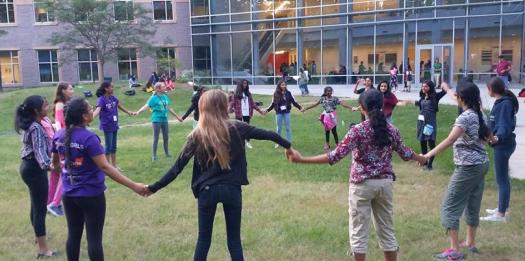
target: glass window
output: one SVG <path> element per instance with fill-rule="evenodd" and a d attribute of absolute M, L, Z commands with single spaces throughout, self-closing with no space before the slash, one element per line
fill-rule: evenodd
<path fill-rule="evenodd" d="M 2 83 L 7 84 L 14 84 L 21 83 L 20 68 L 19 64 L 18 51 L 0 51 L 0 63 L 1 77 Z"/>
<path fill-rule="evenodd" d="M 229 6 L 229 0 L 214 0 L 210 1 L 210 8 L 211 14 L 226 14 L 230 13 Z"/>
<path fill-rule="evenodd" d="M 95 49 L 79 49 L 78 52 L 79 81 L 94 81 L 98 79 L 98 75 L 97 56 Z"/>
<path fill-rule="evenodd" d="M 191 3 L 191 15 L 193 16 L 197 16 L 208 15 L 209 13 L 209 11 L 208 0 L 192 0 Z"/>
<path fill-rule="evenodd" d="M 465 61 L 464 56 L 465 32 L 465 28 L 466 18 L 457 18 L 454 22 L 454 74 L 455 74 L 453 79 L 458 82 L 464 75 L 464 69 Z"/>
<path fill-rule="evenodd" d="M 259 20 L 264 20 L 273 19 L 274 8 L 273 3 L 272 1 L 253 1 L 255 2 L 253 5 L 254 19 Z"/>
<path fill-rule="evenodd" d="M 300 11 L 302 12 L 300 16 L 305 17 L 303 21 L 303 26 L 317 26 L 321 25 L 321 20 L 318 18 L 309 18 L 307 17 L 317 16 L 321 15 L 321 0 L 304 0 L 304 8 Z"/>
<path fill-rule="evenodd" d="M 210 35 L 201 35 L 192 37 L 193 52 L 193 56 L 194 76 L 211 76 L 211 58 L 210 39 Z"/>
<path fill-rule="evenodd" d="M 316 76 L 320 74 L 321 66 L 321 33 L 320 29 L 316 28 L 317 29 L 306 29 L 302 31 L 303 37 L 303 63 L 306 64 L 309 74 L 312 78 L 310 83 L 314 84 L 318 84 L 321 78 Z"/>
<path fill-rule="evenodd" d="M 374 17 L 375 5 L 375 1 L 369 0 L 355 0 L 350 4 L 352 5 L 351 9 L 353 14 L 352 14 L 350 18 L 350 22 L 355 22 L 374 21 Z"/>
<path fill-rule="evenodd" d="M 291 76 L 297 74 L 297 61 L 296 38 L 296 30 L 275 30 L 275 49 L 274 58 L 275 62 L 274 66 L 276 76 L 281 76 L 286 73 Z M 290 83 L 295 80 L 292 79 L 288 82 Z"/>
<path fill-rule="evenodd" d="M 153 1 L 153 8 L 154 20 L 159 21 L 173 20 L 173 12 L 172 1 Z"/>
<path fill-rule="evenodd" d="M 264 31 L 254 32 L 254 42 L 253 40 L 254 48 L 254 55 L 257 59 L 258 63 L 254 65 L 255 69 L 256 76 L 265 76 L 267 77 L 262 77 L 255 80 L 256 84 L 273 84 L 274 68 L 274 57 L 273 53 L 274 45 L 273 37 L 274 33 L 272 30 L 268 30 Z"/>
<path fill-rule="evenodd" d="M 13 0 L 4 0 L 0 1 L 0 23 L 15 23 L 14 7 Z"/>
<path fill-rule="evenodd" d="M 495 14 L 500 13 L 501 1 L 487 0 L 469 0 L 469 14 L 473 15 L 486 14 Z M 498 2 L 499 3 L 494 3 L 494 2 Z"/>
<path fill-rule="evenodd" d="M 418 44 L 433 44 L 448 43 L 452 43 L 452 39 L 453 21 L 452 19 L 440 19 L 442 20 L 437 20 L 417 21 L 418 36 L 417 34 L 418 40 Z"/>
<path fill-rule="evenodd" d="M 508 15 L 502 17 L 503 22 L 502 26 L 501 37 L 501 55 L 504 55 L 505 60 L 509 61 L 512 65 L 511 75 L 512 83 L 516 83 L 520 82 L 520 72 L 524 68 L 520 68 L 522 62 L 523 56 L 521 52 L 522 41 L 523 15 Z"/>
<path fill-rule="evenodd" d="M 231 49 L 230 34 L 217 34 L 211 36 L 212 40 L 212 63 L 213 77 L 225 77 L 223 76 L 231 77 Z"/>
<path fill-rule="evenodd" d="M 118 50 L 118 64 L 119 76 L 119 80 L 128 80 L 130 75 L 138 75 L 137 68 L 137 60 L 136 49 L 134 48 L 124 48 Z"/>
<path fill-rule="evenodd" d="M 133 1 L 129 0 L 117 0 L 119 1 L 114 1 L 114 12 L 115 20 L 118 21 L 132 21 L 134 20 L 133 7 Z"/>
<path fill-rule="evenodd" d="M 406 16 L 408 18 L 425 18 L 434 17 L 434 11 L 433 7 L 435 6 L 435 0 L 407 0 L 405 4 L 406 9 L 407 7 Z"/>
<path fill-rule="evenodd" d="M 524 2 L 520 2 L 516 3 L 517 2 L 512 3 L 508 2 L 510 3 L 502 3 L 503 7 L 503 11 L 504 13 L 519 12 L 523 12 L 524 8 Z"/>
<path fill-rule="evenodd" d="M 369 75 L 373 75 L 374 71 L 374 58 L 378 58 L 374 54 L 374 26 L 357 26 L 350 28 L 351 39 L 352 57 L 352 70 L 355 74 L 359 74 L 360 76 Z"/>
<path fill-rule="evenodd" d="M 339 4 L 340 0 L 323 0 L 322 14 L 326 16 L 327 15 L 331 15 L 343 13 L 346 13 L 346 5 Z M 329 17 L 323 18 L 323 24 L 325 25 L 342 24 L 346 24 L 347 16 L 338 16 L 334 17 Z"/>
<path fill-rule="evenodd" d="M 38 50 L 39 66 L 40 78 L 40 82 L 59 82 L 58 66 L 57 55 L 57 50 Z"/>
<path fill-rule="evenodd" d="M 379 54 L 375 69 L 376 75 L 376 82 L 379 82 L 383 80 L 390 81 L 390 71 L 394 65 L 395 65 L 398 70 L 398 82 L 400 85 L 403 74 L 402 68 L 403 58 L 403 23 L 393 23 L 389 24 L 376 25 L 376 53 Z"/>
<path fill-rule="evenodd" d="M 392 9 L 404 8 L 403 7 L 403 2 L 401 1 L 376 1 L 376 8 L 378 12 L 376 16 L 376 20 L 378 21 L 391 20 L 398 20 L 403 18 L 403 15 L 401 11 L 393 10 Z"/>
<path fill-rule="evenodd" d="M 36 22 L 39 23 L 52 22 L 55 20 L 53 12 L 48 10 L 46 7 L 46 3 L 43 1 L 34 1 L 35 19 Z"/>
<path fill-rule="evenodd" d="M 346 84 L 346 76 L 348 71 L 346 67 L 347 52 L 346 33 L 346 27 L 334 27 L 336 28 L 323 29 L 322 36 L 323 43 L 322 60 L 322 71 L 323 75 L 330 75 L 329 77 L 325 77 L 325 83 L 330 84 Z"/>
<path fill-rule="evenodd" d="M 252 52 L 251 33 L 248 32 L 244 33 L 238 33 L 232 34 L 232 50 L 235 50 L 232 54 L 233 76 L 235 78 L 246 79 L 252 82 Z"/>
<path fill-rule="evenodd" d="M 468 47 L 469 51 L 468 64 L 468 75 L 473 78 L 474 81 L 488 81 L 493 73 L 498 60 L 499 51 L 500 17 L 498 16 L 486 16 L 484 17 L 477 17 L 469 18 L 469 36 Z"/>
<path fill-rule="evenodd" d="M 466 0 L 437 0 L 437 5 L 438 7 L 436 12 L 438 17 L 461 16 L 465 15 L 466 9 L 464 5 L 462 5 L 466 3 Z"/>
<path fill-rule="evenodd" d="M 176 48 L 172 47 L 162 47 L 157 50 L 156 70 L 160 75 L 165 74 L 168 78 L 173 80 L 176 79 L 176 67 L 178 66 L 178 62 L 176 59 Z"/>
<path fill-rule="evenodd" d="M 296 17 L 296 0 L 275 0 L 274 3 L 274 17 L 277 18 L 289 18 Z"/>

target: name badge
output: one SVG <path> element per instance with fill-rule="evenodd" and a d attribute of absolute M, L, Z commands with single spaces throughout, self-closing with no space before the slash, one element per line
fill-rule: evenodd
<path fill-rule="evenodd" d="M 425 119 L 424 120 L 424 115 L 419 115 L 418 118 L 419 121 L 424 121 Z"/>
<path fill-rule="evenodd" d="M 287 109 L 285 105 L 281 106 L 280 107 L 281 110 L 286 110 Z"/>
<path fill-rule="evenodd" d="M 113 121 L 117 122 L 115 121 L 117 121 L 117 116 L 115 114 L 113 117 Z"/>

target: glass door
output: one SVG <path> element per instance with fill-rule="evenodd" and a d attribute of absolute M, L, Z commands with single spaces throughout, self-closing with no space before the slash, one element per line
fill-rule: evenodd
<path fill-rule="evenodd" d="M 440 44 L 438 45 L 418 45 L 416 49 L 415 79 L 416 85 L 420 87 L 423 82 L 431 80 L 435 83 L 437 88 L 444 81 L 452 84 L 453 58 L 453 44 Z"/>

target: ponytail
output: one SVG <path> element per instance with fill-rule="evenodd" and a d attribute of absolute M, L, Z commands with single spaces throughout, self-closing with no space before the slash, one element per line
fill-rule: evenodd
<path fill-rule="evenodd" d="M 43 96 L 37 95 L 33 95 L 26 98 L 23 103 L 16 107 L 14 120 L 14 129 L 19 135 L 21 131 L 26 131 L 31 125 L 31 124 L 37 120 L 37 112 L 41 111 L 46 100 Z"/>
<path fill-rule="evenodd" d="M 71 138 L 72 134 L 76 127 L 80 127 L 83 126 L 84 122 L 83 116 L 89 112 L 89 105 L 83 96 L 78 98 L 75 98 L 68 102 L 64 109 L 66 127 L 64 136 L 65 166 L 68 171 L 72 165 L 72 161 L 70 157 L 70 150 Z"/>
<path fill-rule="evenodd" d="M 379 91 L 375 89 L 371 89 L 360 96 L 359 101 L 360 105 L 367 111 L 371 127 L 373 130 L 374 145 L 383 148 L 391 145 L 392 143 L 390 131 L 384 114 L 381 109 L 383 105 L 383 95 Z"/>
<path fill-rule="evenodd" d="M 482 111 L 482 106 L 479 88 L 473 82 L 463 81 L 458 84 L 457 89 L 457 94 L 461 99 L 466 107 L 472 109 L 477 113 L 478 117 L 479 124 L 478 135 L 479 139 L 487 140 L 491 133 L 490 129 L 486 125 Z"/>

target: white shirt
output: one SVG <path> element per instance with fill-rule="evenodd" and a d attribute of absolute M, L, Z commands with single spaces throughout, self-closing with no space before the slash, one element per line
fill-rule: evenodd
<path fill-rule="evenodd" d="M 243 92 L 243 98 L 241 100 L 241 104 L 242 116 L 250 116 L 249 111 L 249 99 Z"/>

